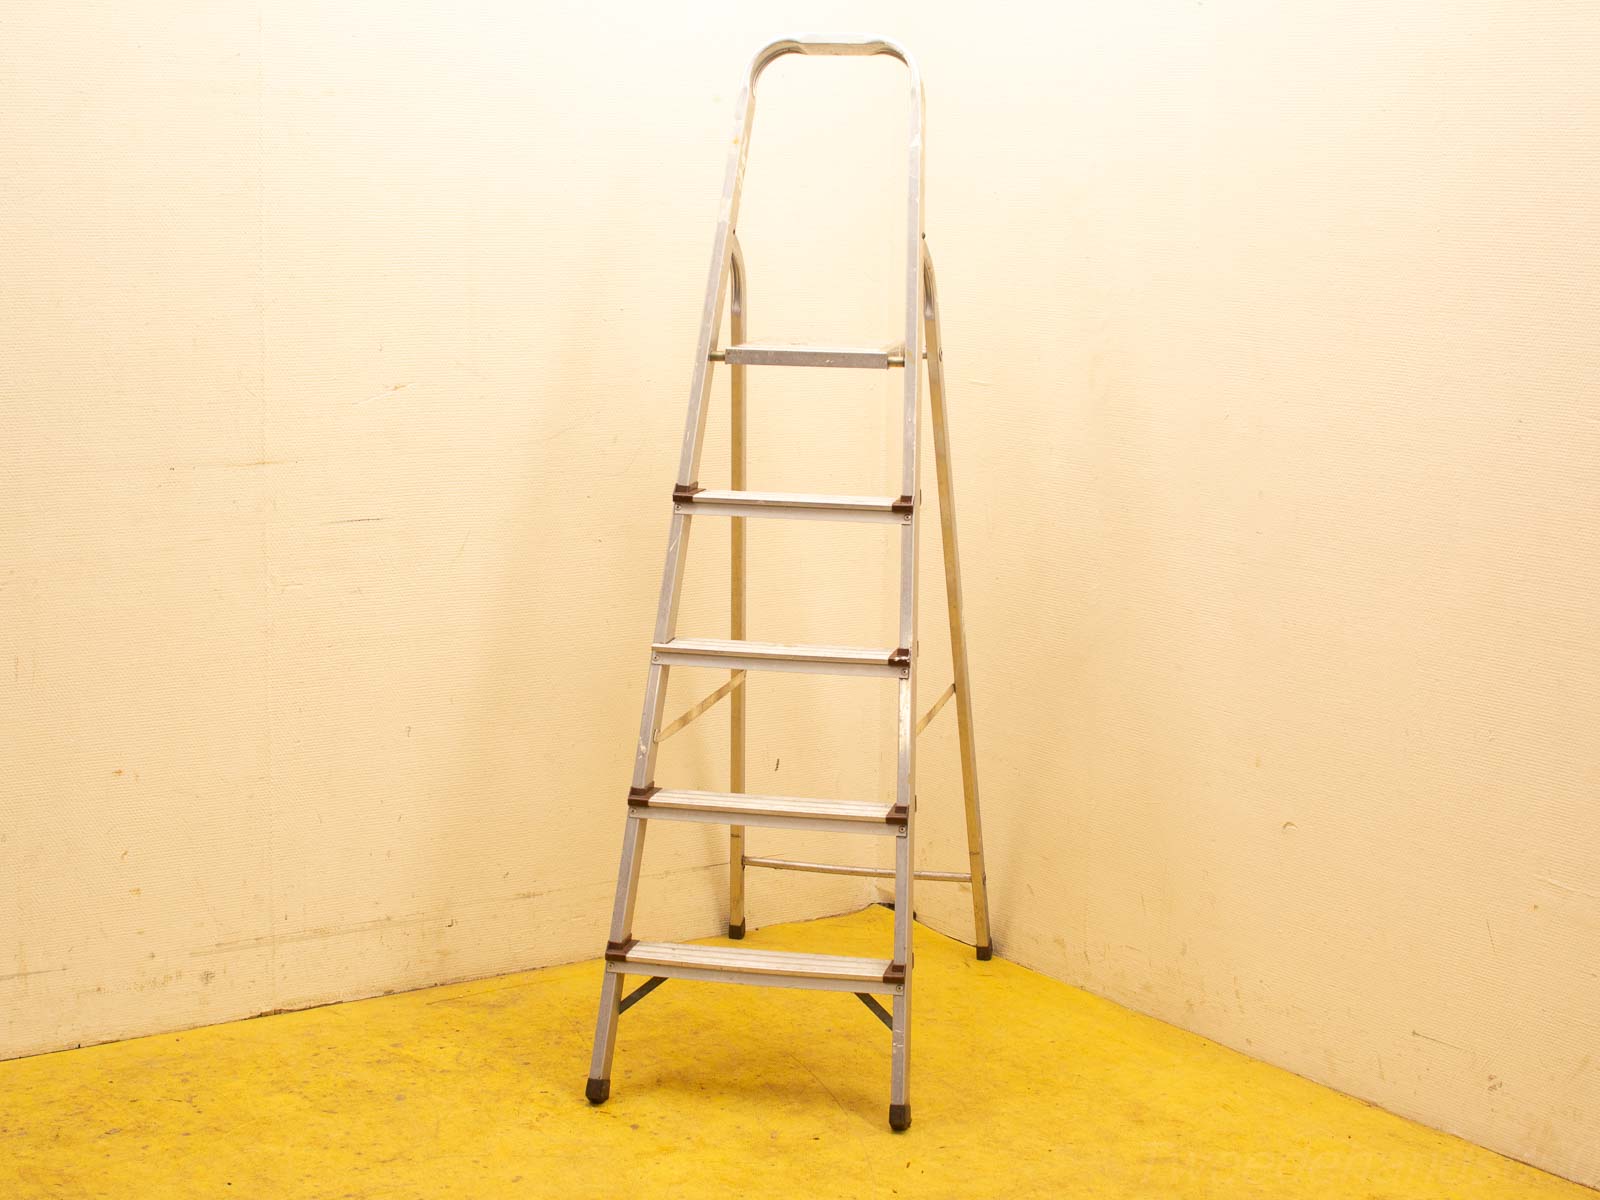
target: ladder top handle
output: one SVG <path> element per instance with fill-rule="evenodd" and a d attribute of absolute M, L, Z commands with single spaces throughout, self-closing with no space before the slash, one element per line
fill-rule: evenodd
<path fill-rule="evenodd" d="M 890 39 L 857 35 L 830 36 L 809 34 L 802 34 L 776 40 L 757 53 L 751 64 L 747 83 L 752 87 L 762 72 L 772 61 L 789 54 L 828 56 L 865 56 L 886 55 L 900 60 L 908 69 L 913 91 L 920 100 L 922 89 L 920 72 L 915 60 L 903 46 Z"/>

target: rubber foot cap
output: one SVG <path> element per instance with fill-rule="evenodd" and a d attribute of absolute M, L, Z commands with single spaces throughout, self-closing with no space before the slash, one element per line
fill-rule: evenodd
<path fill-rule="evenodd" d="M 610 1080 L 590 1078 L 587 1082 L 586 1095 L 589 1102 L 593 1105 L 603 1104 L 609 1097 L 610 1091 Z"/>
<path fill-rule="evenodd" d="M 902 1105 L 890 1104 L 889 1109 L 889 1123 L 892 1130 L 898 1132 L 902 1132 L 908 1129 L 911 1124 L 910 1106 L 908 1104 Z"/>
<path fill-rule="evenodd" d="M 736 925 L 732 924 L 728 925 L 728 937 L 732 940 L 741 940 L 744 938 L 746 925 L 743 921 Z"/>
<path fill-rule="evenodd" d="M 992 957 L 992 945 L 983 945 L 976 948 L 976 956 L 979 961 L 989 961 Z"/>

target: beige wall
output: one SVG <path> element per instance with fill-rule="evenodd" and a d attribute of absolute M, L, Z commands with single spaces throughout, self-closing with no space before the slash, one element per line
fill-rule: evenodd
<path fill-rule="evenodd" d="M 998 943 L 1004 954 L 1416 1118 L 1588 1182 L 1600 1182 L 1600 831 L 1597 318 L 1600 27 L 1582 3 L 1273 4 L 1261 2 L 1000 9 L 979 20 L 968 5 L 655 6 L 87 5 L 11 16 L 2 55 L 4 499 L 0 530 L 0 870 L 0 1053 L 16 1054 L 590 955 L 603 933 L 693 329 L 738 73 L 756 44 L 798 26 L 893 31 L 920 53 L 929 81 L 929 230 L 944 293 Z M 872 231 L 894 211 L 895 79 L 890 64 L 783 62 L 769 76 L 743 220 L 758 335 L 892 336 L 893 245 Z M 754 382 L 755 482 L 870 490 L 889 482 L 890 383 L 761 376 Z M 782 679 L 756 689 L 751 786 L 824 795 L 887 787 L 887 706 L 872 684 Z M 867 639 L 889 626 L 890 564 L 877 530 L 760 529 L 754 633 Z M 644 925 L 666 937 L 714 932 L 722 916 L 720 848 L 710 830 L 653 833 Z M 860 883 L 769 876 L 752 881 L 755 923 L 853 907 L 874 894 Z M 925 741 L 924 828 L 936 866 L 958 860 L 947 723 Z M 726 750 L 711 720 L 669 745 L 661 775 L 712 785 Z M 697 575 L 684 625 L 715 632 L 725 575 Z M 963 896 L 922 889 L 922 916 L 959 934 Z M 720 563 L 721 533 L 701 531 L 698 564 Z M 710 684 L 683 675 L 673 707 Z"/>

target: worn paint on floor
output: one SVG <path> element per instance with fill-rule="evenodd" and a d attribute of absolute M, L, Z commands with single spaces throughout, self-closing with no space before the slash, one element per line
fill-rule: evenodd
<path fill-rule="evenodd" d="M 919 927 L 911 1131 L 887 1131 L 888 1033 L 854 997 L 671 981 L 624 1016 L 610 1103 L 593 1109 L 582 1099 L 601 967 L 590 962 L 0 1064 L 0 1197 L 245 1197 L 280 1200 L 316 1197 L 762 1196 L 1253 1197 L 1595 1199 L 1597 1194 L 1358 1102 L 1004 961 L 977 962 L 966 947 Z M 876 908 L 847 916 L 753 932 L 747 945 L 877 955 L 889 945 L 891 914 Z"/>

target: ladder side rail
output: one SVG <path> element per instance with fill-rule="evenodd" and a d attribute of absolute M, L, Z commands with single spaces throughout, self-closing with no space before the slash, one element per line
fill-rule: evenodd
<path fill-rule="evenodd" d="M 710 355 L 720 327 L 731 271 L 733 239 L 748 153 L 749 134 L 754 114 L 754 73 L 742 89 L 737 106 L 734 137 L 727 164 L 696 350 L 677 478 L 679 487 L 693 487 L 696 483 L 706 429 L 706 413 L 712 383 Z M 658 643 L 670 641 L 675 633 L 692 518 L 691 513 L 675 508 L 672 515 L 653 640 Z M 654 735 L 660 724 L 670 670 L 666 665 L 653 663 L 649 672 L 640 725 L 632 784 L 635 789 L 651 786 L 658 744 Z"/>
<path fill-rule="evenodd" d="M 747 443 L 746 439 L 745 366 L 730 364 L 730 487 L 737 492 L 746 489 Z M 746 519 L 734 516 L 730 522 L 730 638 L 739 642 L 746 639 Z M 730 826 L 728 937 L 741 940 L 745 931 L 745 880 L 744 863 L 745 827 Z M 744 686 L 735 689 L 730 697 L 729 792 L 744 793 L 746 785 L 746 697 L 749 686 L 749 675 Z M 735 344 L 744 342 L 746 334 L 746 277 L 744 259 L 735 233 L 730 232 L 730 282 L 729 307 L 730 341 Z"/>
<path fill-rule="evenodd" d="M 727 165 L 694 364 L 677 483 L 689 487 L 695 483 L 706 427 L 706 408 L 711 386 L 711 349 L 720 325 L 733 255 L 733 232 L 748 153 L 748 136 L 753 116 L 753 70 L 738 100 L 734 140 Z M 658 601 L 654 642 L 670 641 L 675 634 L 692 516 L 675 508 L 671 521 Z M 611 1066 L 621 1008 L 622 974 L 608 970 L 603 982 L 588 1089 L 589 1101 L 600 1104 L 609 1095 Z M 656 734 L 661 722 L 671 667 L 653 660 L 648 670 L 632 779 L 633 790 L 652 785 L 659 743 Z M 641 870 L 645 822 L 629 813 L 610 928 L 610 943 L 617 944 L 629 939 Z"/>
<path fill-rule="evenodd" d="M 920 438 L 923 281 L 921 249 L 923 232 L 924 104 L 920 74 L 910 57 L 901 51 L 897 54 L 907 65 L 911 84 L 906 206 L 904 370 L 902 422 L 902 496 L 912 500 L 912 520 L 900 530 L 900 560 L 899 646 L 909 652 L 906 674 L 898 686 L 897 742 L 897 802 L 908 814 L 907 824 L 896 840 L 895 930 L 895 962 L 903 966 L 903 986 L 895 993 L 892 1004 L 890 1127 L 901 1131 L 911 1124 L 909 1074 L 914 912 L 916 799 L 917 637 L 918 546 L 920 523 Z"/>

